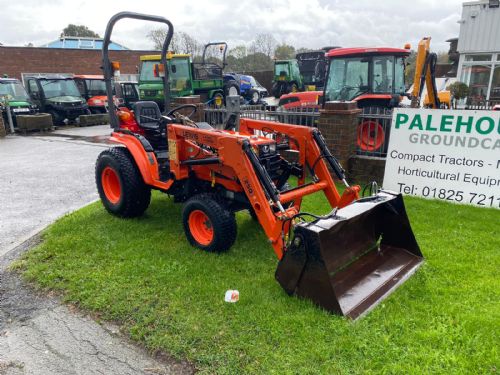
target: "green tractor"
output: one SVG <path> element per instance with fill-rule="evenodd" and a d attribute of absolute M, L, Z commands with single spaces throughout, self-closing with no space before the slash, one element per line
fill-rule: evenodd
<path fill-rule="evenodd" d="M 0 78 L 0 115 L 4 117 L 4 124 L 9 125 L 8 118 L 7 107 L 9 107 L 13 126 L 16 127 L 16 115 L 26 115 L 38 113 L 38 108 L 31 100 L 24 87 L 18 79 L 3 77 L 5 78 Z"/>
<path fill-rule="evenodd" d="M 236 90 L 239 94 L 239 85 L 236 81 L 224 82 L 223 75 L 223 70 L 226 64 L 225 58 L 227 47 L 226 42 L 217 42 L 215 43 L 208 43 L 205 47 L 201 62 L 191 62 L 191 55 L 167 53 L 167 63 L 169 82 L 170 98 L 182 97 L 193 95 L 200 95 L 203 102 L 207 102 L 219 107 L 223 105 L 225 97 Z M 160 55 L 146 55 L 140 57 L 141 63 L 139 79 L 139 95 L 141 100 L 146 100 L 154 101 L 162 108 L 164 101 L 164 93 L 160 69 Z M 213 57 L 210 63 L 207 54 L 207 50 L 212 46 L 218 46 L 222 55 L 222 58 Z"/>
<path fill-rule="evenodd" d="M 272 88 L 272 94 L 276 98 L 278 98 L 285 94 L 292 92 L 304 91 L 304 85 L 302 76 L 300 72 L 298 63 L 296 59 L 289 60 L 274 60 L 274 80 Z"/>
<path fill-rule="evenodd" d="M 161 107 L 164 101 L 164 93 L 162 79 L 155 69 L 160 62 L 160 55 L 145 55 L 140 57 L 141 62 L 139 80 L 139 94 L 140 100 L 150 101 L 154 101 Z M 181 97 L 195 94 L 192 86 L 191 60 L 190 55 L 184 54 L 175 54 L 169 53 L 167 56 L 167 66 L 169 70 L 170 92 L 171 97 Z"/>

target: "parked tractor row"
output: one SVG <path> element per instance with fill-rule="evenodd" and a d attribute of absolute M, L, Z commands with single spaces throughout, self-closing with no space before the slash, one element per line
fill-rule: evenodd
<path fill-rule="evenodd" d="M 253 104 L 258 104 L 268 95 L 267 90 L 251 76 L 223 71 L 227 65 L 226 60 L 227 42 L 212 42 L 205 45 L 202 57 L 200 62 L 193 62 L 191 55 L 168 52 L 167 57 L 167 66 L 169 78 L 169 84 L 170 98 L 174 98 L 195 95 L 199 95 L 202 101 L 217 107 L 223 107 L 226 96 L 241 96 L 244 101 Z M 145 55 L 140 57 L 139 90 L 141 100 L 150 100 L 156 102 L 162 110 L 165 94 L 159 72 L 154 68 L 160 65 L 161 55 Z"/>
<path fill-rule="evenodd" d="M 60 126 L 72 122 L 78 122 L 81 115 L 102 114 L 107 113 L 107 99 L 103 75 L 31 74 L 27 74 L 23 76 L 24 86 L 19 79 L 9 78 L 0 78 L 0 110 L 6 124 L 12 122 L 13 129 L 17 129 L 17 115 L 34 115 L 40 113 L 46 113 L 51 115 L 53 125 Z M 139 96 L 136 82 L 122 81 L 113 82 L 114 98 L 117 105 L 132 107 L 132 104 L 139 100 Z"/>

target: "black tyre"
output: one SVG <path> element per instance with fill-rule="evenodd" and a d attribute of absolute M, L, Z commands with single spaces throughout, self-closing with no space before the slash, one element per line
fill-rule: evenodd
<path fill-rule="evenodd" d="M 231 81 L 227 81 L 224 85 L 224 93 L 225 97 L 232 96 L 239 96 L 240 94 L 240 88 L 238 84 L 235 80 L 229 80 Z"/>
<path fill-rule="evenodd" d="M 199 194 L 189 199 L 185 204 L 183 209 L 182 218 L 184 230 L 189 243 L 193 246 L 209 252 L 225 252 L 234 244 L 237 233 L 237 228 L 234 213 L 225 207 L 224 204 L 218 201 L 211 194 Z"/>
<path fill-rule="evenodd" d="M 224 97 L 221 92 L 216 92 L 218 93 L 215 93 L 212 99 L 213 106 L 216 108 L 220 108 L 223 106 L 224 102 Z"/>
<path fill-rule="evenodd" d="M 281 85 L 275 82 L 276 83 L 273 83 L 271 91 L 272 95 L 276 98 L 280 98 L 281 94 Z"/>
<path fill-rule="evenodd" d="M 56 126 L 60 126 L 64 125 L 64 118 L 56 112 L 54 111 L 50 111 L 48 112 L 52 117 L 53 125 Z"/>
<path fill-rule="evenodd" d="M 251 104 L 255 105 L 259 103 L 260 99 L 260 95 L 258 91 L 254 89 L 250 89 L 247 95 Z"/>
<path fill-rule="evenodd" d="M 108 212 L 120 217 L 137 217 L 142 215 L 149 206 L 151 197 L 151 188 L 145 184 L 139 171 L 132 157 L 126 148 L 118 147 L 103 151 L 97 159 L 95 171 L 97 189 L 103 205 Z"/>
<path fill-rule="evenodd" d="M 294 93 L 299 91 L 298 85 L 297 84 L 293 82 L 294 83 L 290 83 L 288 87 L 288 93 Z"/>

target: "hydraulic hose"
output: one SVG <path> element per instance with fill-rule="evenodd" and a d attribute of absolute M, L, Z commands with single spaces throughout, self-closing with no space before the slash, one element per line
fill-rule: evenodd
<path fill-rule="evenodd" d="M 349 186 L 346 180 L 345 171 L 340 164 L 337 159 L 333 156 L 329 150 L 323 137 L 319 131 L 315 129 L 312 134 L 321 152 L 321 157 L 327 160 L 327 161 L 337 177 L 340 180 L 344 183 L 346 187 L 350 187 Z"/>
<path fill-rule="evenodd" d="M 434 99 L 432 104 L 435 109 L 440 109 L 440 102 L 438 97 L 438 93 L 436 85 L 436 76 L 437 53 L 429 53 L 426 58 L 424 66 L 421 77 L 420 86 L 419 98 L 421 97 L 424 85 L 426 82 L 426 77 L 429 69 L 430 78 L 432 87 L 427 87 L 428 95 L 431 89 L 432 91 Z"/>
<path fill-rule="evenodd" d="M 261 184 L 269 198 L 276 204 L 279 209 L 283 212 L 284 210 L 279 199 L 279 192 L 275 185 L 266 171 L 260 163 L 257 157 L 252 149 L 249 141 L 245 140 L 242 146 L 243 150 L 249 159 L 258 178 Z"/>

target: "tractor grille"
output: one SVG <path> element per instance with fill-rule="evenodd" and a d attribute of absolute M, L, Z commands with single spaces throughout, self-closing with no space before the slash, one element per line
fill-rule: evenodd
<path fill-rule="evenodd" d="M 71 108 L 79 106 L 81 106 L 81 103 L 79 102 L 66 102 L 62 103 L 63 107 Z"/>
<path fill-rule="evenodd" d="M 279 153 L 270 153 L 262 154 L 262 152 L 259 156 L 259 160 L 261 164 L 266 170 L 272 180 L 276 180 L 280 175 L 281 159 Z"/>

